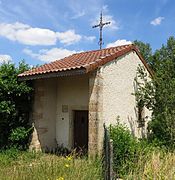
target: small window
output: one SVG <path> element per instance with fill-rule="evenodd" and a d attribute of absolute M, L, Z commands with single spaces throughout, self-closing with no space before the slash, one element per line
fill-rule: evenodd
<path fill-rule="evenodd" d="M 140 128 L 145 126 L 145 110 L 144 105 L 142 101 L 141 100 L 138 104 L 138 127 Z"/>
<path fill-rule="evenodd" d="M 68 105 L 62 105 L 62 111 L 63 113 L 67 113 L 68 111 Z"/>

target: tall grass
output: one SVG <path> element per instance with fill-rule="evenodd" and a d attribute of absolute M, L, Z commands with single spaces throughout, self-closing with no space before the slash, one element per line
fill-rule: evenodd
<path fill-rule="evenodd" d="M 0 152 L 0 180 L 99 180 L 103 179 L 102 161 L 99 159 L 92 159 L 85 157 L 79 157 L 74 155 L 70 155 L 66 157 L 47 154 L 42 153 L 28 152 L 22 152 L 15 149 Z M 139 152 L 135 157 L 135 163 L 130 163 L 130 158 L 128 164 L 126 161 L 122 164 L 120 168 L 123 168 L 125 173 L 120 176 L 116 176 L 126 180 L 175 180 L 175 153 L 164 150 L 163 149 L 146 146 L 145 148 L 141 148 Z M 121 173 L 123 170 L 121 169 Z M 126 170 L 127 166 L 127 172 Z"/>
<path fill-rule="evenodd" d="M 155 151 L 151 152 L 146 155 L 140 157 L 137 164 L 136 168 L 128 173 L 128 175 L 124 177 L 124 179 L 133 180 L 156 180 L 174 180 L 175 178 L 175 153 L 170 152 L 166 152 L 159 150 L 160 151 Z"/>
<path fill-rule="evenodd" d="M 117 125 L 110 126 L 110 136 L 113 140 L 114 150 L 114 173 L 116 178 L 128 179 L 137 180 L 175 180 L 175 151 L 174 153 L 170 151 L 165 147 L 161 146 L 156 142 L 151 142 L 151 143 L 147 140 L 139 140 L 134 137 L 126 127 L 120 124 L 115 124 Z"/>
<path fill-rule="evenodd" d="M 100 159 L 87 159 L 86 157 L 82 158 L 73 156 L 64 157 L 39 153 L 23 152 L 2 152 L 0 155 L 0 179 L 3 180 L 75 180 L 98 180 L 102 179 L 102 165 Z"/>

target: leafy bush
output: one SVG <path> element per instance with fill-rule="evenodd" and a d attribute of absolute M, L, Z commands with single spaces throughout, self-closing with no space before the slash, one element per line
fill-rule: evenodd
<path fill-rule="evenodd" d="M 133 171 L 137 168 L 137 165 L 140 159 L 142 159 L 141 163 L 143 163 L 143 167 L 147 159 L 143 160 L 144 158 L 145 157 L 150 155 L 153 151 L 158 150 L 159 150 L 158 143 L 153 144 L 149 143 L 147 139 L 138 140 L 137 138 L 133 136 L 127 127 L 118 123 L 115 125 L 110 125 L 109 130 L 110 134 L 110 138 L 113 140 L 114 158 L 113 162 L 114 164 L 114 171 L 116 172 L 117 176 L 122 177 Z M 140 165 L 139 168 L 141 167 Z"/>
<path fill-rule="evenodd" d="M 30 127 L 29 122 L 29 115 L 32 90 L 30 83 L 31 82 L 24 82 L 18 81 L 17 75 L 29 69 L 28 65 L 26 65 L 22 60 L 17 68 L 14 64 L 10 62 L 6 63 L 0 65 L 0 148 L 8 147 L 11 143 L 11 141 L 9 141 L 11 132 L 15 129 L 19 127 L 29 128 Z"/>
<path fill-rule="evenodd" d="M 135 160 L 137 149 L 137 142 L 136 138 L 132 136 L 129 130 L 124 126 L 120 124 L 116 124 L 118 125 L 111 125 L 110 128 L 110 137 L 113 141 L 114 155 L 114 167 L 115 173 L 116 171 L 118 175 L 122 175 L 126 173 L 132 166 L 134 166 L 136 160 Z"/>
<path fill-rule="evenodd" d="M 10 135 L 9 140 L 10 140 L 12 145 L 17 147 L 20 148 L 25 149 L 26 146 L 28 141 L 28 136 L 29 138 L 30 132 L 31 132 L 33 128 L 26 129 L 25 127 L 18 127 L 15 129 L 13 129 Z"/>

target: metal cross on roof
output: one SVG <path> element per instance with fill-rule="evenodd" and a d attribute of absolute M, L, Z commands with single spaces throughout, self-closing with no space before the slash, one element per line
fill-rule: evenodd
<path fill-rule="evenodd" d="M 98 44 L 99 44 L 101 50 L 102 48 L 103 43 L 102 34 L 102 30 L 103 26 L 110 24 L 112 22 L 104 22 L 103 24 L 102 13 L 101 11 L 100 18 L 100 23 L 97 25 L 95 25 L 91 28 L 95 28 L 99 27 L 100 29 L 100 36 Z"/>

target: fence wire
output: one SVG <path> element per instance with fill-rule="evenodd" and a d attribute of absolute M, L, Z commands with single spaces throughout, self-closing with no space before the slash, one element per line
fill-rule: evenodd
<path fill-rule="evenodd" d="M 115 179 L 113 177 L 113 142 L 110 138 L 110 134 L 108 129 L 105 125 L 104 123 L 104 179 L 107 180 L 111 180 Z"/>

